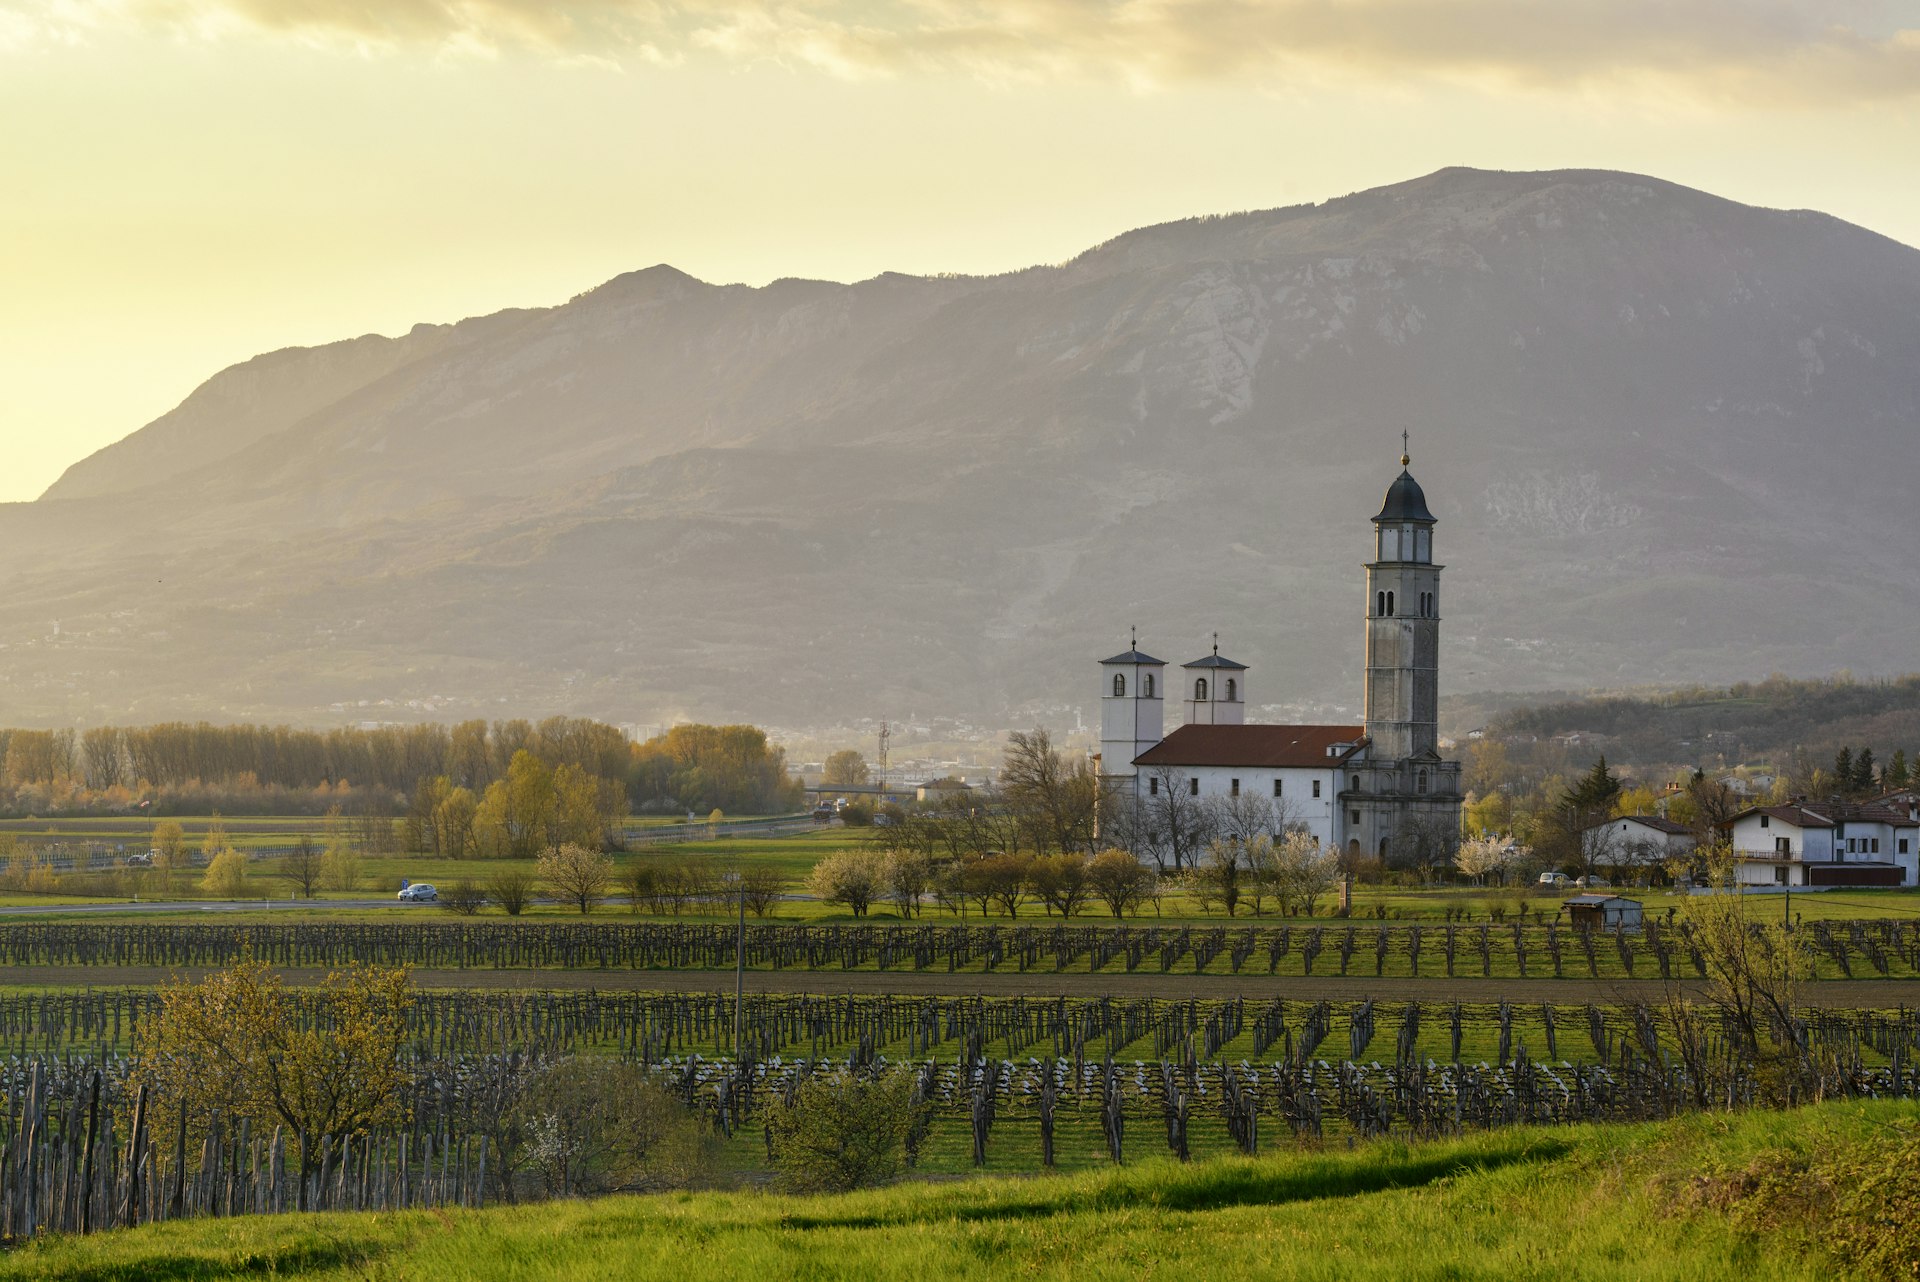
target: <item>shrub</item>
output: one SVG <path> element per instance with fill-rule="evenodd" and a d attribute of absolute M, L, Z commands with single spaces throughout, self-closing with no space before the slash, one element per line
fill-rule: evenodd
<path fill-rule="evenodd" d="M 515 868 L 504 870 L 490 877 L 484 885 L 486 897 L 500 905 L 509 916 L 520 916 L 532 898 L 537 882 L 533 874 L 522 869 Z"/>
<path fill-rule="evenodd" d="M 524 1137 L 526 1162 L 538 1172 L 548 1193 L 558 1195 L 681 1188 L 715 1182 L 718 1146 L 704 1125 L 682 1102 L 650 1080 L 637 1065 L 599 1057 L 573 1056 L 559 1060 L 544 1069 L 518 1105 L 517 1135 Z"/>
<path fill-rule="evenodd" d="M 454 883 L 439 894 L 438 903 L 445 909 L 460 915 L 474 916 L 487 904 L 488 897 L 484 891 L 471 880 L 463 879 Z"/>
<path fill-rule="evenodd" d="M 912 1116 L 912 1075 L 898 1070 L 873 1079 L 852 1075 L 814 1075 L 798 1086 L 790 1100 L 770 1103 L 765 1117 L 775 1162 L 786 1182 L 795 1189 L 840 1192 L 883 1182 L 897 1174 Z"/>
<path fill-rule="evenodd" d="M 238 898 L 245 892 L 247 883 L 247 863 L 244 854 L 229 847 L 215 854 L 201 882 L 201 888 L 207 894 L 221 898 Z"/>

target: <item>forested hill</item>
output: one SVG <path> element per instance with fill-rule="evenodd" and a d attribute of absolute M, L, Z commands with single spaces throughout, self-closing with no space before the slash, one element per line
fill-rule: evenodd
<path fill-rule="evenodd" d="M 1486 737 L 1513 742 L 1561 740 L 1578 735 L 1578 746 L 1590 753 L 1603 751 L 1612 765 L 1639 769 L 1676 764 L 1723 766 L 1764 763 L 1787 769 L 1798 760 L 1825 765 L 1841 747 L 1871 747 L 1883 761 L 1896 750 L 1920 748 L 1920 673 L 1883 680 L 1792 680 L 1775 676 L 1761 682 L 1576 699 L 1509 711 L 1487 725 Z"/>

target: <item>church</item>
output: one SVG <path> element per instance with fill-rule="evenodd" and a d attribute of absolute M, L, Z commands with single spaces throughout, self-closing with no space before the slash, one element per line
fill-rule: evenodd
<path fill-rule="evenodd" d="M 1364 566 L 1366 583 L 1364 725 L 1267 725 L 1247 723 L 1248 667 L 1214 652 L 1182 665 L 1170 696 L 1166 663 L 1134 647 L 1102 662 L 1100 775 L 1109 794 L 1135 798 L 1145 816 L 1169 816 L 1204 798 L 1265 798 L 1277 829 L 1303 829 L 1321 843 L 1389 862 L 1439 862 L 1457 843 L 1461 802 L 1459 762 L 1441 759 L 1437 737 L 1440 566 L 1433 561 L 1435 521 L 1405 454 L 1374 524 L 1372 558 Z M 1171 696 L 1183 703 L 1183 724 L 1165 731 L 1165 701 Z"/>

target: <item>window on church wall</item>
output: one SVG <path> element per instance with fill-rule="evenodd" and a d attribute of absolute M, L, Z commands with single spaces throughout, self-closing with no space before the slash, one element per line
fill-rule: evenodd
<path fill-rule="evenodd" d="M 1416 792 L 1423 794 L 1428 791 L 1428 775 L 1427 770 L 1423 769 L 1416 772 Z"/>
<path fill-rule="evenodd" d="M 1350 790 L 1356 792 L 1361 791 L 1361 780 L 1359 775 L 1353 775 L 1350 779 Z"/>
<path fill-rule="evenodd" d="M 1317 799 L 1321 797 L 1322 793 L 1322 785 L 1320 780 L 1314 780 L 1312 783 L 1311 794 L 1313 798 Z"/>
<path fill-rule="evenodd" d="M 1230 795 L 1236 797 L 1240 795 L 1240 781 L 1237 777 L 1230 779 Z"/>
<path fill-rule="evenodd" d="M 1275 778 L 1273 782 L 1273 797 L 1278 798 L 1283 797 L 1283 781 L 1279 778 Z M 1904 852 L 1904 842 L 1903 844 L 1903 854 Z"/>
<path fill-rule="evenodd" d="M 1237 683 L 1235 679 L 1227 678 L 1225 699 L 1228 703 L 1236 701 L 1237 695 Z"/>
<path fill-rule="evenodd" d="M 1385 594 L 1386 598 L 1385 613 L 1389 618 L 1393 616 L 1395 612 L 1395 591 L 1389 590 Z"/>
<path fill-rule="evenodd" d="M 1116 674 L 1113 679 L 1113 695 L 1116 697 L 1124 697 L 1126 682 L 1123 674 Z"/>
<path fill-rule="evenodd" d="M 1376 606 L 1375 610 L 1376 616 L 1384 617 L 1386 613 L 1386 596 L 1384 591 L 1376 592 Z"/>
<path fill-rule="evenodd" d="M 1156 797 L 1159 793 L 1159 778 L 1157 776 L 1149 778 L 1149 794 Z"/>
<path fill-rule="evenodd" d="M 1146 698 L 1155 698 L 1155 677 L 1151 674 L 1147 674 L 1143 679 L 1143 696 Z"/>
<path fill-rule="evenodd" d="M 1194 697 L 1196 701 L 1206 701 L 1208 697 L 1208 684 L 1205 678 L 1196 679 L 1194 690 Z"/>
<path fill-rule="evenodd" d="M 1189 796 L 1198 796 L 1200 789 L 1200 782 L 1197 777 L 1189 780 Z"/>

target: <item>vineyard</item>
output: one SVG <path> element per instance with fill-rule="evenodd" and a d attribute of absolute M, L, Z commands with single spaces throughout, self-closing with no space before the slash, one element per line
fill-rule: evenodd
<path fill-rule="evenodd" d="M 546 1066 L 563 1054 L 596 1053 L 634 1059 L 727 1140 L 753 1145 L 762 1102 L 791 1097 L 808 1076 L 907 1069 L 924 1132 L 943 1128 L 964 1140 L 974 1165 L 986 1165 L 995 1144 L 1030 1149 L 1049 1167 L 1063 1138 L 1096 1139 L 1112 1163 L 1159 1150 L 1187 1160 L 1200 1145 L 1258 1153 L 1265 1137 L 1442 1136 L 1503 1125 L 1656 1119 L 1698 1109 L 1752 1105 L 1759 1086 L 1726 1037 L 1709 1037 L 1705 1056 L 1678 1054 L 1670 1017 L 1645 1007 L 1287 1003 L 785 996 L 752 998 L 739 1010 L 746 1055 L 723 1058 L 735 1021 L 732 1001 L 712 996 L 605 994 L 422 994 L 409 1014 L 412 1049 L 404 1126 L 340 1139 L 258 1134 L 151 1117 L 144 1090 L 128 1096 L 129 1062 L 118 1045 L 157 1005 L 151 992 L 0 999 L 0 1031 L 27 1050 L 0 1062 L 7 1079 L 6 1158 L 0 1165 L 0 1232 L 15 1241 L 46 1231 L 83 1232 L 162 1219 L 314 1209 L 383 1209 L 529 1195 L 513 1182 L 501 1122 Z M 1920 1014 L 1902 1011 L 1816 1014 L 1794 1031 L 1819 1069 L 1817 1096 L 1911 1099 L 1920 1094 Z"/>
<path fill-rule="evenodd" d="M 1705 974 L 1705 963 L 1685 921 L 1670 927 L 1650 921 L 1642 932 L 1583 930 L 1557 923 L 1202 926 L 752 924 L 744 929 L 744 964 L 759 971 L 866 970 L 910 972 L 1273 974 L 1316 976 L 1674 979 Z M 248 954 L 281 967 L 335 967 L 354 962 L 436 969 L 712 970 L 734 967 L 739 936 L 733 925 L 681 923 L 559 924 L 413 923 L 213 925 L 65 923 L 0 926 L 0 966 L 224 966 Z M 1803 927 L 1815 978 L 1920 977 L 1920 921 L 1877 919 L 1809 922 Z"/>

